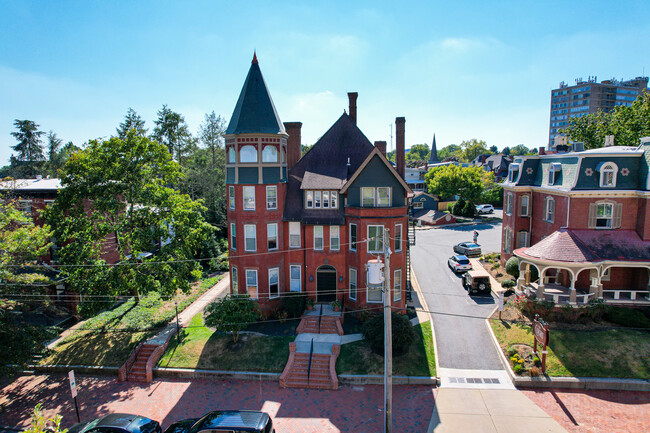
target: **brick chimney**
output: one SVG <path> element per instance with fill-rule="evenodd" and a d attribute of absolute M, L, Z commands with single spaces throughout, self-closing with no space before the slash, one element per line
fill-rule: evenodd
<path fill-rule="evenodd" d="M 395 119 L 396 129 L 396 167 L 397 171 L 404 180 L 405 176 L 405 117 L 398 117 Z"/>
<path fill-rule="evenodd" d="M 358 97 L 358 93 L 356 92 L 348 92 L 349 104 L 349 115 L 356 126 L 357 122 L 357 106 L 356 102 Z"/>
<path fill-rule="evenodd" d="M 375 140 L 374 145 L 385 157 L 386 155 L 386 148 L 387 144 L 386 141 L 376 141 Z"/>
<path fill-rule="evenodd" d="M 539 155 L 544 155 L 546 154 L 546 150 L 545 147 L 541 146 L 543 147 L 539 147 L 538 154 Z"/>
<path fill-rule="evenodd" d="M 301 130 L 302 122 L 284 122 L 284 126 L 286 131 L 289 136 L 287 143 L 287 154 L 286 158 L 287 164 L 287 170 L 291 169 L 298 161 L 301 156 Z"/>

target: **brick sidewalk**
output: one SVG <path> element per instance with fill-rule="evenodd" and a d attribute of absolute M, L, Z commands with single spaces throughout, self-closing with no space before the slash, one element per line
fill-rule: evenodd
<path fill-rule="evenodd" d="M 266 411 L 273 417 L 277 433 L 300 432 L 380 432 L 383 428 L 383 386 L 372 385 L 360 386 L 343 386 L 339 391 L 283 389 L 275 382 L 192 380 L 155 380 L 152 384 L 142 385 L 119 383 L 113 378 L 77 376 L 81 419 L 89 419 L 111 412 L 123 412 L 140 414 L 158 420 L 164 428 L 178 419 L 201 416 L 209 410 L 234 408 Z M 31 409 L 41 401 L 48 415 L 63 414 L 63 426 L 68 427 L 77 421 L 66 376 L 62 375 L 45 376 L 23 376 L 0 390 L 0 425 L 25 427 L 28 423 Z M 433 409 L 434 401 L 432 389 L 427 386 L 396 386 L 393 391 L 394 411 L 393 419 L 396 432 L 426 432 Z"/>

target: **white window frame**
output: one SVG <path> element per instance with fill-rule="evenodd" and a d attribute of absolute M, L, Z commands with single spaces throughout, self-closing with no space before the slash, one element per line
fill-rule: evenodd
<path fill-rule="evenodd" d="M 244 232 L 245 246 L 244 250 L 247 252 L 256 252 L 257 250 L 256 233 L 256 225 L 254 224 L 245 224 L 244 227 Z M 254 249 L 249 249 L 248 246 L 248 242 L 246 242 L 250 239 L 252 239 L 254 244 Z M 252 238 L 248 236 L 247 229 L 251 228 L 252 227 L 253 232 L 254 236 Z"/>
<path fill-rule="evenodd" d="M 235 208 L 235 187 L 233 186 L 229 186 L 229 208 L 232 210 L 236 209 Z"/>
<path fill-rule="evenodd" d="M 376 207 L 390 207 L 392 202 L 392 188 L 390 187 L 377 187 L 376 190 Z M 388 194 L 387 201 L 386 205 L 381 203 L 380 195 L 380 191 L 382 190 L 386 190 Z"/>
<path fill-rule="evenodd" d="M 610 229 L 614 228 L 614 221 L 615 203 L 607 202 L 600 202 L 596 204 L 595 222 L 596 222 L 595 229 Z M 610 213 L 609 217 L 605 216 L 598 217 L 599 209 L 602 205 L 603 209 L 608 206 L 610 210 Z M 599 226 L 598 223 L 599 220 L 607 221 L 608 225 L 604 226 Z"/>
<path fill-rule="evenodd" d="M 236 153 L 237 153 L 234 147 L 230 146 L 228 152 L 228 163 L 233 164 L 231 163 L 236 163 Z"/>
<path fill-rule="evenodd" d="M 238 294 L 238 270 L 236 266 L 232 266 L 231 269 L 231 281 L 232 293 L 234 294 Z"/>
<path fill-rule="evenodd" d="M 245 145 L 240 148 L 239 153 L 240 158 L 240 163 L 257 163 L 258 161 L 258 151 L 256 147 L 252 145 Z M 246 155 L 246 151 L 250 150 L 251 148 L 255 152 L 250 154 L 251 156 L 254 155 L 254 159 L 252 159 L 247 161 L 242 157 L 246 157 L 250 155 Z"/>
<path fill-rule="evenodd" d="M 333 209 L 338 209 L 338 192 L 336 191 L 331 191 L 330 194 L 330 208 Z"/>
<path fill-rule="evenodd" d="M 402 297 L 402 269 L 394 269 L 393 282 L 393 302 L 397 302 L 401 301 Z"/>
<path fill-rule="evenodd" d="M 503 248 L 504 252 L 510 254 L 512 251 L 512 231 L 510 227 L 509 226 L 505 226 L 503 230 Z"/>
<path fill-rule="evenodd" d="M 383 225 L 367 225 L 367 238 L 368 243 L 367 250 L 370 253 L 384 253 L 383 239 L 384 227 Z M 381 227 L 381 236 L 376 239 L 371 239 L 370 231 L 371 227 Z M 378 247 L 377 249 L 371 249 L 372 245 Z"/>
<path fill-rule="evenodd" d="M 305 207 L 308 209 L 312 209 L 314 206 L 314 191 L 309 190 L 305 190 Z"/>
<path fill-rule="evenodd" d="M 349 223 L 349 250 L 357 252 L 358 232 L 357 224 L 353 223 Z M 353 231 L 352 227 L 354 227 L 354 241 L 353 238 Z"/>
<path fill-rule="evenodd" d="M 289 221 L 289 248 L 301 248 L 301 222 Z M 297 243 L 295 242 L 297 238 Z M 297 234 L 296 232 L 297 229 Z"/>
<path fill-rule="evenodd" d="M 506 194 L 506 207 L 505 211 L 506 215 L 512 215 L 513 207 L 513 193 L 509 192 L 507 193 Z"/>
<path fill-rule="evenodd" d="M 551 163 L 548 170 L 547 177 L 548 185 L 554 185 L 557 180 L 557 176 L 561 171 L 561 163 Z"/>
<path fill-rule="evenodd" d="M 373 288 L 367 287 L 366 290 L 366 303 L 383 303 L 384 301 L 384 293 L 381 287 L 377 287 Z M 380 299 L 371 299 L 371 293 L 376 293 L 380 294 Z"/>
<path fill-rule="evenodd" d="M 324 226 L 320 225 L 313 226 L 314 249 L 315 250 L 321 251 L 319 250 L 324 250 Z M 319 246 L 316 239 L 320 239 L 320 244 Z M 320 233 L 317 237 L 317 232 L 321 232 Z"/>
<path fill-rule="evenodd" d="M 529 215 L 530 205 L 530 196 L 527 194 L 525 194 L 520 196 L 519 201 L 519 215 L 522 217 L 527 217 L 531 215 Z M 525 213 L 524 211 L 525 208 Z"/>
<path fill-rule="evenodd" d="M 336 225 L 332 225 L 329 227 L 330 233 L 330 250 L 335 251 L 339 251 L 340 249 L 340 226 Z"/>
<path fill-rule="evenodd" d="M 517 232 L 517 248 L 521 248 L 530 246 L 529 245 L 529 232 L 526 230 L 521 230 Z M 522 241 L 522 234 L 523 236 L 523 244 Z"/>
<path fill-rule="evenodd" d="M 350 267 L 348 276 L 349 278 L 349 289 L 348 293 L 349 299 L 357 301 L 358 278 L 357 273 L 357 269 L 355 268 Z"/>
<path fill-rule="evenodd" d="M 259 288 L 258 273 L 257 269 L 246 269 L 245 271 L 246 283 L 246 292 L 250 297 L 252 299 L 258 299 L 259 297 Z M 249 285 L 249 272 L 251 276 L 252 275 L 254 274 L 255 280 L 255 284 L 253 285 Z M 251 295 L 250 290 L 251 286 L 255 288 L 255 295 L 253 296 Z"/>
<path fill-rule="evenodd" d="M 403 224 L 399 223 L 401 224 L 395 224 L 395 233 L 394 231 L 395 237 L 395 242 L 394 244 L 395 252 L 401 252 L 402 250 L 403 238 Z"/>
<path fill-rule="evenodd" d="M 230 227 L 230 246 L 232 250 L 236 250 L 237 243 L 236 240 L 236 224 L 231 222 Z"/>
<path fill-rule="evenodd" d="M 243 198 L 243 210 L 248 211 L 255 211 L 255 186 L 242 186 Z M 252 196 L 250 195 L 252 190 Z"/>
<path fill-rule="evenodd" d="M 370 187 L 361 187 L 360 191 L 361 197 L 361 203 L 360 201 L 361 207 L 375 207 L 375 195 L 374 188 Z M 366 200 L 366 198 L 364 198 L 364 192 L 370 192 L 369 197 L 367 197 L 368 200 L 372 200 L 372 204 L 365 204 L 364 200 Z"/>
<path fill-rule="evenodd" d="M 599 170 L 600 172 L 600 188 L 616 188 L 618 167 L 615 163 L 609 161 L 602 164 Z M 608 175 L 611 175 L 611 185 L 607 180 Z"/>
<path fill-rule="evenodd" d="M 322 208 L 325 209 L 329 209 L 329 191 L 322 191 Z"/>
<path fill-rule="evenodd" d="M 513 183 L 517 181 L 519 177 L 520 169 L 520 164 L 518 163 L 513 163 L 509 165 L 508 181 L 512 183 Z"/>
<path fill-rule="evenodd" d="M 608 267 L 603 273 L 601 277 L 601 281 L 610 281 L 611 277 L 611 271 L 612 267 Z"/>
<path fill-rule="evenodd" d="M 314 207 L 315 209 L 319 209 L 321 208 L 322 200 L 322 192 L 320 191 L 314 191 Z"/>
<path fill-rule="evenodd" d="M 423 207 L 424 203 L 420 201 L 421 202 L 414 202 L 413 204 L 413 208 L 416 209 L 423 209 Z"/>
<path fill-rule="evenodd" d="M 290 265 L 290 291 L 293 292 L 300 292 L 302 291 L 301 284 L 302 280 L 301 279 L 301 265 Z M 297 278 L 294 278 L 293 274 L 294 273 L 292 272 L 297 269 L 298 274 Z M 297 290 L 296 288 L 297 285 Z"/>
<path fill-rule="evenodd" d="M 273 251 L 278 250 L 279 244 L 278 228 L 278 224 L 276 223 L 268 223 L 267 226 L 267 250 L 269 251 Z M 272 237 L 271 230 L 272 228 L 275 232 L 275 247 L 271 247 L 271 241 Z"/>
<path fill-rule="evenodd" d="M 262 150 L 262 162 L 265 163 L 277 163 L 278 161 L 278 157 L 279 153 L 277 147 L 273 145 L 265 145 Z M 268 149 L 272 152 L 271 153 L 267 152 L 267 148 Z M 269 159 L 269 155 L 270 156 L 274 157 L 274 160 L 273 158 Z"/>
<path fill-rule="evenodd" d="M 279 269 L 280 268 L 277 267 L 273 268 L 269 268 L 268 273 L 269 295 L 269 299 L 274 299 L 279 297 L 280 295 L 280 281 L 279 283 L 280 276 Z M 272 282 L 272 274 L 274 273 L 276 274 L 277 282 L 275 283 L 277 286 L 277 292 L 274 297 L 271 292 Z"/>
<path fill-rule="evenodd" d="M 552 196 L 547 196 L 544 200 L 544 221 L 551 223 L 554 223 L 555 209 L 556 209 L 555 204 L 555 200 Z M 552 207 L 551 205 L 552 202 Z"/>
<path fill-rule="evenodd" d="M 266 209 L 269 210 L 275 210 L 278 208 L 277 205 L 278 198 L 277 195 L 277 187 L 275 186 L 267 186 L 266 189 Z M 272 196 L 268 193 L 272 192 L 274 196 Z"/>

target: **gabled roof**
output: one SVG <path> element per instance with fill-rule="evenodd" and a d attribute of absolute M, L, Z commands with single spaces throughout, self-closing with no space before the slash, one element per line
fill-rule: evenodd
<path fill-rule="evenodd" d="M 418 192 L 414 192 L 414 198 L 416 198 L 422 195 L 424 195 L 436 200 L 439 200 L 439 196 L 433 195 L 427 192 L 423 191 L 416 191 Z"/>
<path fill-rule="evenodd" d="M 228 126 L 225 134 L 258 133 L 268 133 L 273 134 L 286 133 L 283 124 L 278 115 L 269 92 L 266 85 L 255 55 Z"/>
<path fill-rule="evenodd" d="M 374 156 L 378 156 L 386 166 L 393 174 L 397 179 L 401 185 L 405 188 L 407 194 L 412 195 L 413 193 L 408 185 L 395 169 L 391 163 L 383 154 L 380 150 L 374 147 L 371 152 L 348 180 L 341 190 L 341 193 L 344 193 L 370 162 Z"/>

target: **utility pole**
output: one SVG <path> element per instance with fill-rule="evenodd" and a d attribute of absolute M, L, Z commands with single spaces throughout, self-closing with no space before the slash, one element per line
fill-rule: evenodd
<path fill-rule="evenodd" d="M 385 396 L 384 409 L 385 416 L 384 433 L 392 433 L 392 320 L 391 301 L 392 293 L 390 281 L 390 257 L 391 253 L 390 246 L 390 233 L 389 229 L 384 229 L 383 240 L 385 265 L 384 268 L 384 316 L 385 328 L 384 381 L 384 392 Z"/>

